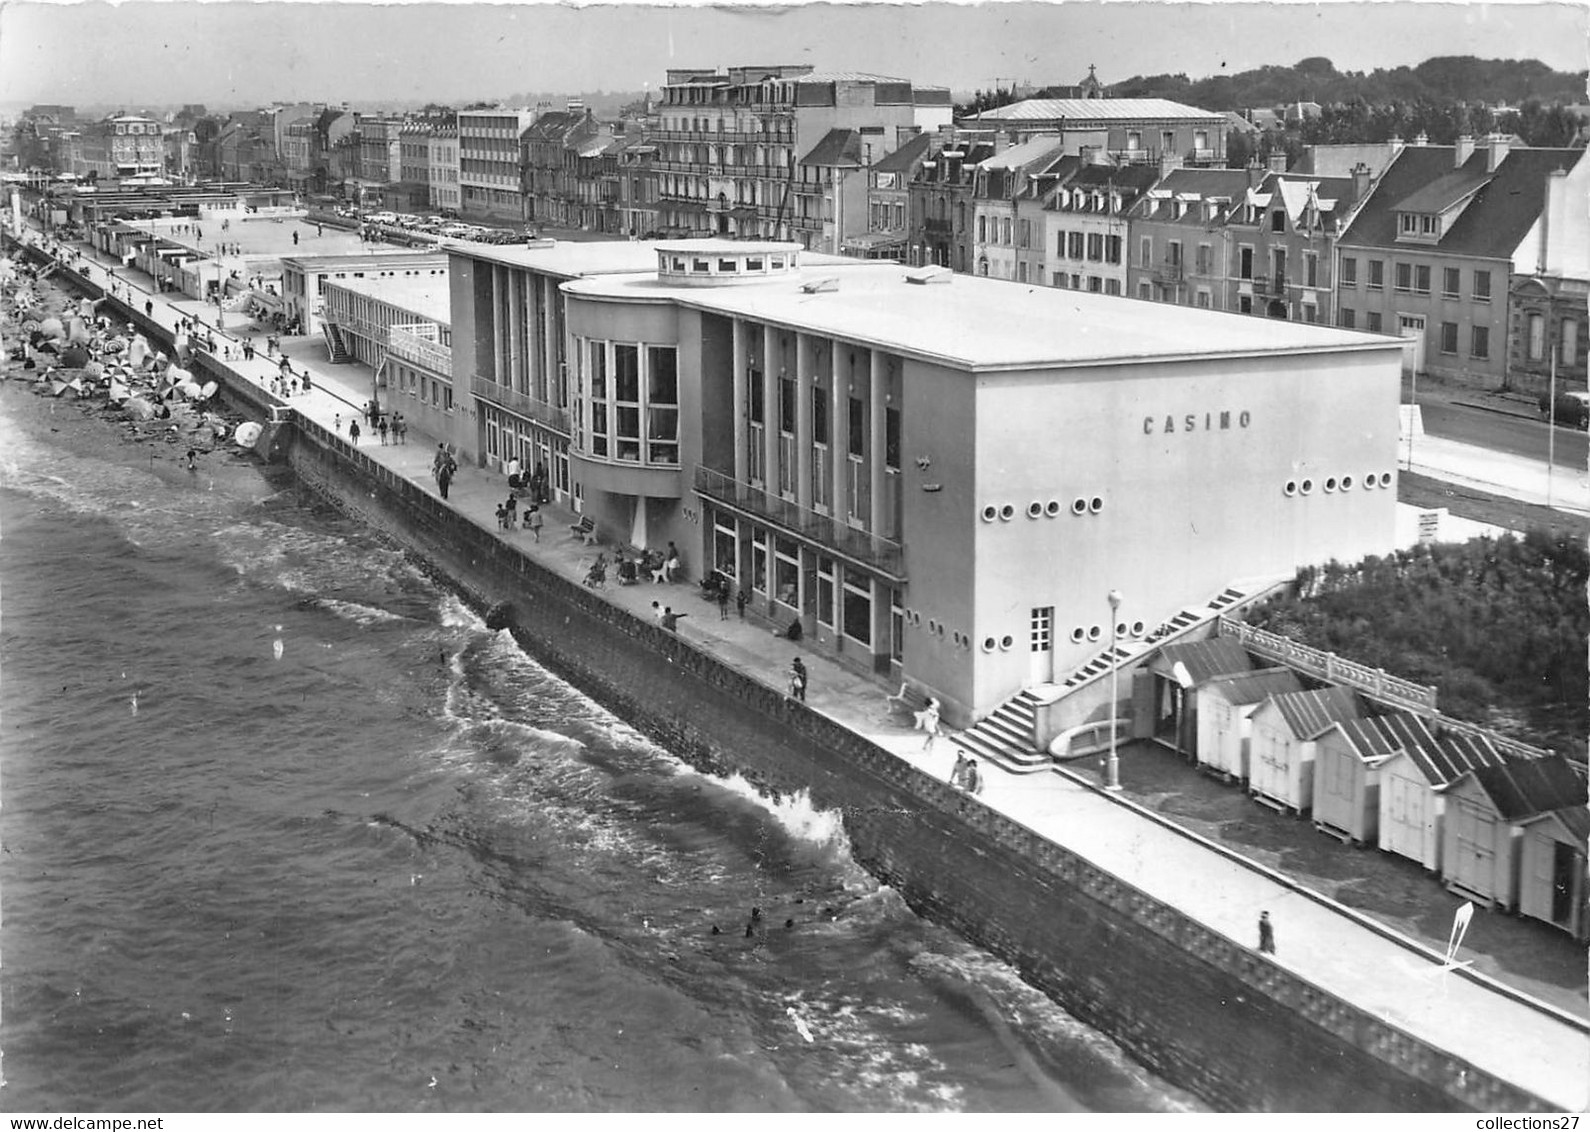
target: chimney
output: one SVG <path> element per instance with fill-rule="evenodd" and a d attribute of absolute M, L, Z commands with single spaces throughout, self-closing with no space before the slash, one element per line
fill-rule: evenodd
<path fill-rule="evenodd" d="M 1363 202 L 1368 194 L 1371 181 L 1371 173 L 1368 165 L 1361 162 L 1354 166 L 1351 172 L 1353 185 L 1354 203 L 1358 204 Z"/>
<path fill-rule="evenodd" d="M 1474 141 L 1471 135 L 1461 133 L 1456 139 L 1454 155 L 1454 168 L 1460 168 L 1471 158 L 1474 148 Z"/>
<path fill-rule="evenodd" d="M 1417 147 L 1424 147 L 1428 145 L 1428 135 L 1422 130 L 1414 139 L 1412 144 Z"/>
<path fill-rule="evenodd" d="M 996 156 L 1002 153 L 1010 146 L 1010 139 L 1004 131 L 995 130 L 993 140 L 993 151 Z"/>
<path fill-rule="evenodd" d="M 1540 229 L 1537 259 L 1537 271 L 1541 274 L 1560 274 L 1560 253 L 1562 249 L 1553 247 L 1554 238 L 1560 242 L 1561 236 L 1554 237 L 1554 231 L 1561 226 L 1561 220 L 1567 216 L 1567 171 L 1559 167 L 1548 174 L 1544 201 L 1540 216 Z"/>
<path fill-rule="evenodd" d="M 1494 172 L 1506 157 L 1510 148 L 1510 143 L 1506 135 L 1498 132 L 1489 134 L 1484 140 L 1484 144 L 1487 156 L 1486 161 L 1487 172 Z"/>
<path fill-rule="evenodd" d="M 1260 165 L 1256 157 L 1251 160 L 1246 168 L 1248 176 L 1248 189 L 1257 189 L 1264 179 L 1268 172 L 1267 167 Z"/>
<path fill-rule="evenodd" d="M 1268 171 L 1276 173 L 1285 173 L 1287 169 L 1287 157 L 1284 150 L 1277 150 L 1271 152 L 1268 158 Z"/>
<path fill-rule="evenodd" d="M 1400 135 L 1393 133 L 1388 140 L 1387 145 L 1390 146 L 1394 153 L 1399 152 L 1404 146 L 1404 142 Z"/>
<path fill-rule="evenodd" d="M 1182 155 L 1168 151 L 1162 152 L 1159 162 L 1159 175 L 1163 177 L 1172 171 L 1183 167 L 1183 160 Z"/>

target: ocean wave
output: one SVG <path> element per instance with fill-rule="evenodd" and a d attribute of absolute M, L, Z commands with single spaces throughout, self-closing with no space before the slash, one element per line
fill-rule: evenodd
<path fill-rule="evenodd" d="M 315 599 L 314 604 L 331 612 L 344 619 L 363 626 L 369 626 L 382 623 L 409 621 L 407 616 L 378 607 L 357 602 L 325 597 Z"/>

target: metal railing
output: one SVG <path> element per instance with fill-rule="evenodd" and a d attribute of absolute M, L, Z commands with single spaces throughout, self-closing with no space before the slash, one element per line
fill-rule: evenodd
<path fill-rule="evenodd" d="M 749 516 L 767 520 L 827 551 L 880 571 L 899 581 L 904 579 L 903 547 L 897 542 L 851 527 L 841 519 L 814 511 L 720 472 L 698 466 L 695 471 L 694 486 L 697 493 L 714 502 L 726 505 Z"/>
<path fill-rule="evenodd" d="M 387 343 L 389 351 L 396 356 L 423 366 L 435 373 L 450 378 L 452 374 L 450 349 L 440 343 L 440 332 L 437 324 L 430 322 L 410 324 L 395 324 L 389 328 Z"/>
<path fill-rule="evenodd" d="M 469 385 L 471 393 L 478 397 L 483 397 L 505 408 L 537 421 L 566 437 L 570 436 L 569 411 L 476 374 L 470 379 Z"/>

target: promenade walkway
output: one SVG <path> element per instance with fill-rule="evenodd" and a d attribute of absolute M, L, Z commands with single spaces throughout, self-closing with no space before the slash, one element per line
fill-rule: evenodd
<path fill-rule="evenodd" d="M 1278 964 L 1432 1045 L 1443 1048 L 1567 1111 L 1590 1109 L 1590 1028 L 1581 1017 L 1545 1007 L 1480 975 L 1443 969 L 1441 955 L 1180 829 L 1064 770 L 1017 777 L 986 765 L 982 802 L 1241 944 L 1254 945 L 1259 911 L 1268 910 L 1278 930 Z M 947 780 L 957 752 L 952 735 L 923 750 L 923 736 L 889 717 L 879 684 L 771 633 L 761 621 L 739 619 L 731 607 L 728 621 L 700 597 L 695 583 L 621 586 L 610 580 L 605 599 L 643 618 L 656 600 L 689 614 L 679 627 L 681 638 L 782 691 L 793 656 L 802 655 L 811 674 L 807 705 L 928 773 Z M 330 429 L 339 413 L 344 427 L 370 396 L 367 369 L 330 365 L 316 339 L 293 339 L 286 344 L 294 369 L 315 374 L 315 391 L 292 399 L 290 407 Z M 527 530 L 501 531 L 498 536 L 572 581 L 582 580 L 596 552 L 570 535 L 573 515 L 555 506 L 543 508 L 547 520 L 538 545 Z M 496 530 L 495 507 L 507 496 L 504 476 L 465 466 L 451 488 L 449 505 L 487 530 Z M 408 445 L 382 445 L 367 432 L 359 445 L 367 455 L 435 494 L 429 470 L 437 441 L 411 429 Z M 183 297 L 156 296 L 154 318 L 168 327 L 182 314 L 213 321 L 214 311 Z M 242 378 L 264 384 L 276 371 L 276 362 L 263 358 L 227 363 Z M 1122 754 L 1123 779 L 1134 773 L 1129 747 Z M 103 267 L 87 266 L 94 283 L 105 283 Z M 687 572 L 696 573 L 700 563 L 686 561 Z"/>

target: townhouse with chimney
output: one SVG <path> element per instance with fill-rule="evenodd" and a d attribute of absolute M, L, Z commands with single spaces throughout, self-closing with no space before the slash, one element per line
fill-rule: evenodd
<path fill-rule="evenodd" d="M 435 123 L 425 118 L 411 118 L 404 121 L 399 131 L 399 169 L 400 197 L 405 208 L 422 211 L 430 206 L 430 139 L 436 127 Z"/>
<path fill-rule="evenodd" d="M 1229 252 L 1221 260 L 1228 272 L 1227 284 L 1214 300 L 1217 307 L 1268 317 L 1355 327 L 1356 311 L 1336 312 L 1334 283 L 1335 243 L 1371 190 L 1370 167 L 1360 164 L 1350 177 L 1326 178 L 1250 169 L 1250 178 L 1257 181 L 1228 216 L 1224 233 Z"/>
<path fill-rule="evenodd" d="M 1507 384 L 1515 389 L 1543 395 L 1554 385 L 1558 391 L 1587 387 L 1586 353 L 1590 346 L 1590 315 L 1586 305 L 1590 292 L 1590 212 L 1584 205 L 1590 198 L 1590 162 L 1582 158 L 1568 170 L 1554 169 L 1547 176 L 1546 198 L 1538 221 L 1519 249 L 1509 293 L 1509 328 Z"/>
<path fill-rule="evenodd" d="M 1243 170 L 1181 168 L 1165 173 L 1128 212 L 1127 293 L 1136 298 L 1216 310 L 1225 278 L 1227 249 L 1226 222 L 1234 209 L 1240 207 L 1250 186 L 1249 173 Z"/>
<path fill-rule="evenodd" d="M 970 138 L 945 129 L 934 136 L 929 153 L 921 160 L 909 188 L 907 259 L 914 264 L 944 266 L 958 272 L 972 272 L 974 262 L 972 254 L 972 195 L 973 173 L 978 163 L 995 152 L 991 142 Z"/>
<path fill-rule="evenodd" d="M 908 258 L 910 193 L 910 185 L 930 151 L 935 134 L 921 133 L 872 165 L 867 171 L 867 220 L 865 232 L 845 237 L 840 252 L 864 258 L 903 259 Z"/>
<path fill-rule="evenodd" d="M 1049 173 L 1067 157 L 1063 138 L 1041 135 L 1007 149 L 996 141 L 994 153 L 977 164 L 972 173 L 971 195 L 973 232 L 972 251 L 975 274 L 1028 283 L 1030 261 L 1020 253 L 1034 249 L 1035 215 L 1017 215 L 1017 203 L 1034 179 Z M 1041 250 L 1042 224 L 1036 225 Z"/>
<path fill-rule="evenodd" d="M 1047 273 L 1032 277 L 1051 286 L 1114 295 L 1128 294 L 1129 212 L 1160 176 L 1158 167 L 1145 165 L 1120 166 L 1087 162 L 1068 174 L 1038 202 L 1043 222 L 1044 269 Z"/>
<path fill-rule="evenodd" d="M 656 232 L 658 221 L 655 162 L 657 154 L 657 145 L 638 128 L 623 137 L 617 152 L 618 203 L 620 232 L 633 238 L 649 238 Z"/>
<path fill-rule="evenodd" d="M 949 123 L 952 111 L 948 89 L 919 87 L 906 80 L 858 72 L 816 72 L 809 64 L 730 68 L 726 70 L 670 69 L 658 109 L 659 127 L 651 137 L 657 148 L 659 227 L 673 234 L 796 239 L 806 246 L 822 240 L 834 221 L 824 221 L 822 200 L 843 211 L 851 173 L 847 152 L 859 145 L 855 161 L 865 168 L 917 134 Z M 855 132 L 857 139 L 829 137 L 834 130 Z"/>
<path fill-rule="evenodd" d="M 565 110 L 543 110 L 524 131 L 520 140 L 523 190 L 527 220 L 541 226 L 578 227 L 578 204 L 573 163 L 567 159 L 566 150 L 571 143 L 578 143 L 598 132 L 593 114 L 579 102 L 571 100 Z"/>
<path fill-rule="evenodd" d="M 1548 190 L 1555 184 L 1580 187 L 1579 210 L 1583 211 L 1584 150 L 1520 147 L 1496 133 L 1479 141 L 1461 136 L 1455 146 L 1429 146 L 1419 139 L 1399 151 L 1337 244 L 1337 322 L 1351 309 L 1356 326 L 1410 339 L 1403 361 L 1406 371 L 1491 388 L 1508 386 L 1512 330 L 1510 300 L 1516 277 L 1537 273 L 1543 216 L 1549 229 Z M 1537 351 L 1545 361 L 1547 336 L 1543 320 Z M 1531 328 L 1527 322 L 1519 328 L 1527 337 Z"/>
<path fill-rule="evenodd" d="M 98 179 L 155 178 L 163 175 L 165 168 L 165 145 L 161 123 L 146 115 L 119 113 L 94 122 L 80 124 L 71 172 L 83 177 L 91 173 Z"/>

